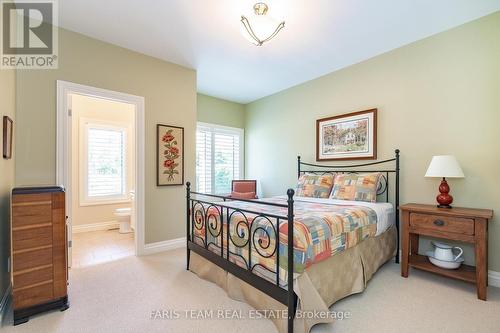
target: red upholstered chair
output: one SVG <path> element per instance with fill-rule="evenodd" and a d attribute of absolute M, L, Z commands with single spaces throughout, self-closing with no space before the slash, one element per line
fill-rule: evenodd
<path fill-rule="evenodd" d="M 257 199 L 256 191 L 257 181 L 255 180 L 232 180 L 232 191 L 230 197 L 236 199 Z"/>

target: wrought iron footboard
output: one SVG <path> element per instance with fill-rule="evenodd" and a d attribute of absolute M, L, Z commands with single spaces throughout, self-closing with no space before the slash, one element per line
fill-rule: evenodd
<path fill-rule="evenodd" d="M 187 246 L 187 270 L 189 267 L 191 250 L 285 305 L 288 309 L 288 332 L 293 332 L 293 319 L 295 314 L 297 299 L 293 287 L 293 251 L 294 189 L 287 190 L 287 204 L 241 199 L 234 199 L 222 196 L 202 193 L 191 191 L 191 184 L 187 181 L 186 188 L 186 203 L 187 209 L 186 224 Z M 287 223 L 288 236 L 287 245 L 287 281 L 286 290 L 280 283 L 280 257 L 279 228 L 281 223 Z M 277 215 L 233 207 L 227 204 L 228 199 L 235 201 L 251 202 L 266 206 L 273 206 L 287 209 L 287 215 Z M 252 263 L 253 254 L 265 258 L 275 258 L 275 271 L 258 263 Z M 274 283 L 253 273 L 256 267 L 267 270 L 276 275 Z M 231 251 L 231 247 L 246 249 L 249 256 Z M 200 196 L 224 200 L 217 202 L 202 200 Z M 235 263 L 232 259 L 243 260 L 243 267 Z M 216 253 L 211 246 L 220 247 L 220 253 Z M 202 237 L 196 234 L 196 230 L 204 232 Z M 233 223 L 235 232 L 231 232 Z M 196 198 L 191 197 L 194 193 Z"/>

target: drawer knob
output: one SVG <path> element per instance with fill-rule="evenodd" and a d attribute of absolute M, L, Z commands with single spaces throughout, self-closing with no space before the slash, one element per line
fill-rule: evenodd
<path fill-rule="evenodd" d="M 434 223 L 434 225 L 439 226 L 444 226 L 444 224 L 445 224 L 443 220 L 436 220 L 432 223 Z"/>

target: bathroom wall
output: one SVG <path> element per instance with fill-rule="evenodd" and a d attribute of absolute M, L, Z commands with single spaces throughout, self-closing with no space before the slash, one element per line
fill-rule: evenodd
<path fill-rule="evenodd" d="M 127 135 L 127 152 L 126 161 L 127 183 L 127 193 L 131 190 L 135 189 L 134 179 L 135 169 L 135 118 L 134 105 L 130 104 L 72 94 L 72 159 L 72 214 L 73 232 L 85 231 L 84 226 L 91 224 L 99 224 L 107 226 L 111 223 L 116 223 L 116 219 L 113 213 L 115 209 L 122 208 L 131 207 L 131 202 L 84 205 L 81 202 L 81 192 L 83 166 L 82 161 L 82 144 L 84 144 L 80 131 L 80 124 L 86 120 L 93 121 L 104 122 L 114 125 L 124 126 L 128 128 Z"/>

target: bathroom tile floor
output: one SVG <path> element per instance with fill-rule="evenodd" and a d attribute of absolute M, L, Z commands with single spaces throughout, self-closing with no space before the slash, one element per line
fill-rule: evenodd
<path fill-rule="evenodd" d="M 112 230 L 97 231 L 78 233 L 73 234 L 72 245 L 73 243 L 72 254 L 72 268 L 77 268 L 89 266 L 111 261 L 134 255 L 135 246 L 134 243 L 134 233 L 120 234 L 116 228 Z"/>

